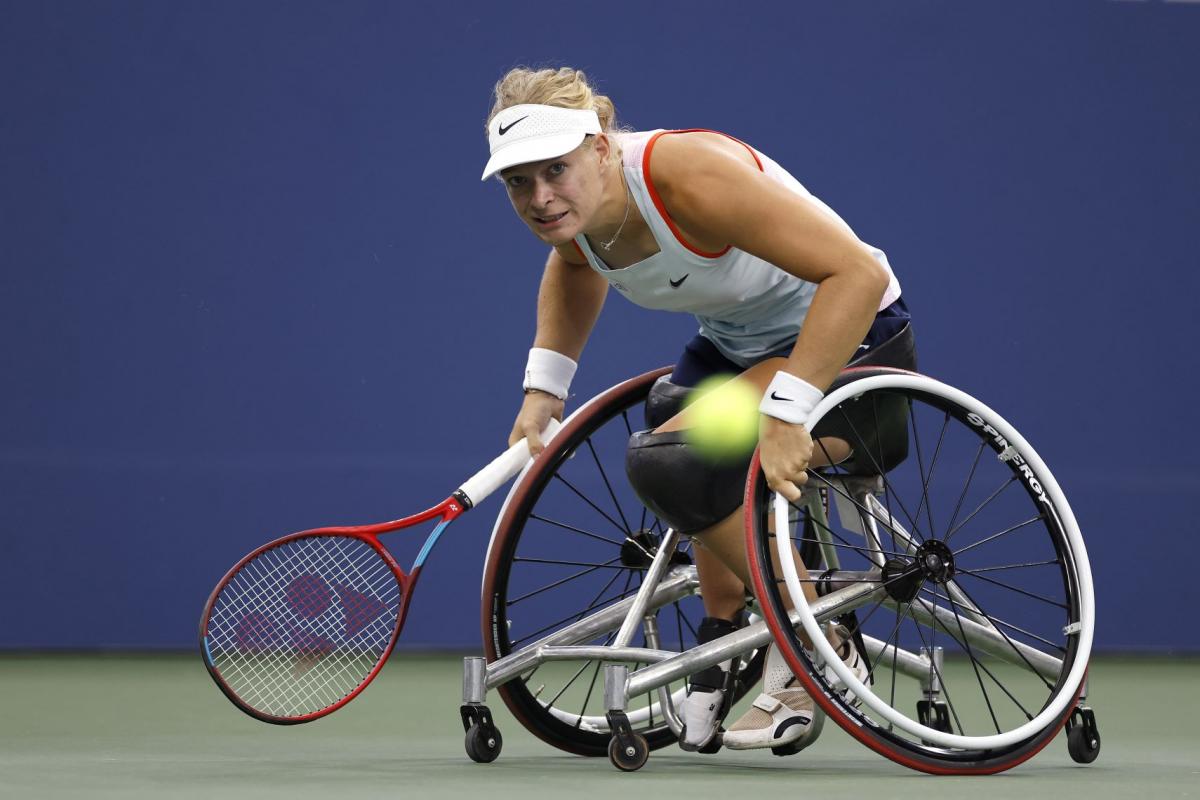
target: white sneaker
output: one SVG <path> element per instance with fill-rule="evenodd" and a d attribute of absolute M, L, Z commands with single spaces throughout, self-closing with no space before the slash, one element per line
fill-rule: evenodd
<path fill-rule="evenodd" d="M 867 662 L 858 651 L 849 631 L 845 626 L 839 625 L 833 630 L 842 640 L 842 644 L 836 650 L 843 662 L 857 679 L 865 685 L 869 686 L 873 683 L 873 679 L 869 672 Z M 824 667 L 824 675 L 831 688 L 841 693 L 847 703 L 855 707 L 861 705 L 861 699 L 854 694 L 827 663 Z"/>
<path fill-rule="evenodd" d="M 691 676 L 687 695 L 678 710 L 684 729 L 679 740 L 680 748 L 689 751 L 699 751 L 711 742 L 719 729 L 725 710 L 725 689 L 733 661 L 725 661 L 705 669 Z M 738 629 L 738 623 L 720 618 L 704 617 L 697 631 L 697 640 L 700 645 L 710 643 Z"/>
<path fill-rule="evenodd" d="M 680 720 L 685 726 L 679 741 L 681 749 L 692 751 L 701 749 L 712 741 L 721 721 L 720 714 L 726 693 L 721 689 L 712 689 L 693 686 L 680 706 L 679 711 Z"/>
<path fill-rule="evenodd" d="M 723 734 L 722 741 L 723 746 L 732 750 L 791 747 L 798 751 L 812 743 L 819 734 L 824 718 L 823 712 L 816 707 L 810 695 L 802 687 L 775 690 L 772 694 L 759 694 L 750 709 Z"/>
<path fill-rule="evenodd" d="M 817 739 L 824 721 L 824 713 L 817 707 L 808 692 L 800 686 L 775 645 L 770 644 L 764 665 L 763 692 L 755 700 L 751 708 L 723 734 L 722 745 L 733 750 L 787 747 L 794 752 L 803 749 Z"/>

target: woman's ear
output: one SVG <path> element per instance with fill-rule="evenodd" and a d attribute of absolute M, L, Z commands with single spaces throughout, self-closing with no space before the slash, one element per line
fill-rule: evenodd
<path fill-rule="evenodd" d="M 596 153 L 601 164 L 607 162 L 614 152 L 614 150 L 606 133 L 595 134 L 595 138 L 593 144 L 593 149 Z"/>

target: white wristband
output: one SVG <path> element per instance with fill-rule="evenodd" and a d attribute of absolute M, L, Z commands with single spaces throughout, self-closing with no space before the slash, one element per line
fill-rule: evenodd
<path fill-rule="evenodd" d="M 569 357 L 552 350 L 535 347 L 531 348 L 525 372 L 523 388 L 527 390 L 534 389 L 548 393 L 562 400 L 567 398 L 570 384 L 577 368 L 577 363 Z"/>
<path fill-rule="evenodd" d="M 781 370 L 777 372 L 767 389 L 758 409 L 762 413 L 792 424 L 806 424 L 811 412 L 824 396 L 822 392 L 801 378 Z"/>

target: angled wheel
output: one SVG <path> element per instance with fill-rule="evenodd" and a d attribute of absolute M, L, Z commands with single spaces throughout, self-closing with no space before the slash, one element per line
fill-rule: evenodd
<path fill-rule="evenodd" d="M 669 370 L 661 369 L 624 382 L 591 400 L 565 421 L 562 432 L 514 485 L 498 517 L 489 548 L 484 577 L 482 619 L 485 650 L 489 663 L 554 635 L 635 595 L 665 533 L 663 525 L 641 504 L 627 484 L 624 467 L 625 448 L 631 432 L 643 428 L 642 405 L 654 380 Z M 603 665 L 597 661 L 549 662 L 498 688 L 507 706 L 528 730 L 555 747 L 584 756 L 608 756 L 611 736 L 603 705 Z M 665 580 L 677 588 L 671 601 L 659 606 L 630 645 L 676 651 L 693 647 L 704 607 L 695 593 L 695 572 L 688 549 L 682 548 L 672 555 L 672 568 Z M 632 730 L 645 737 L 650 750 L 673 743 L 657 693 L 630 699 L 628 714 Z M 579 636 L 555 644 L 610 645 L 621 623 L 619 618 Z M 761 673 L 761 656 L 745 666 L 735 694 L 740 697 Z M 676 704 L 684 697 L 683 682 L 669 687 Z"/>
<path fill-rule="evenodd" d="M 789 504 L 769 491 L 755 456 L 748 479 L 747 540 L 755 591 L 785 659 L 825 711 L 854 737 L 900 764 L 931 773 L 962 774 L 997 772 L 1019 764 L 1043 748 L 1069 718 L 1085 672 L 1092 639 L 1093 597 L 1087 554 L 1072 512 L 1049 470 L 1025 440 L 994 411 L 965 394 L 923 376 L 890 369 L 864 369 L 830 393 L 814 412 L 814 438 L 831 430 L 850 443 L 854 453 L 842 466 L 809 472 L 809 483 L 825 488 L 834 497 L 828 517 L 809 503 L 788 521 Z M 812 613 L 812 608 L 861 637 L 869 678 L 860 683 L 838 656 Z M 805 526 L 819 530 L 836 556 L 830 570 L 802 580 L 789 553 L 803 541 Z M 809 655 L 784 609 L 791 604 L 816 651 Z"/>
<path fill-rule="evenodd" d="M 645 765 L 650 751 L 645 738 L 635 733 L 629 739 L 628 743 L 624 745 L 614 736 L 610 741 L 608 747 L 608 755 L 611 763 L 620 770 L 628 772 L 635 771 Z"/>
<path fill-rule="evenodd" d="M 472 724 L 466 731 L 464 741 L 465 750 L 470 758 L 477 763 L 489 763 L 495 760 L 501 752 L 503 741 L 499 732 L 495 727 Z"/>
<path fill-rule="evenodd" d="M 1100 751 L 1101 740 L 1093 711 L 1089 708 L 1082 707 L 1074 710 L 1067 725 L 1068 741 L 1068 751 L 1071 757 L 1075 762 L 1083 764 L 1091 763 L 1096 760 Z"/>

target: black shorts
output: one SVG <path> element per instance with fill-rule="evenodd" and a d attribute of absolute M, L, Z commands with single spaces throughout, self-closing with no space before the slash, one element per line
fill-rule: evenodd
<path fill-rule="evenodd" d="M 692 387 L 709 377 L 720 374 L 739 374 L 745 370 L 722 354 L 712 342 L 698 333 L 686 345 L 672 373 L 671 382 L 679 386 Z M 902 331 L 911 321 L 911 315 L 901 297 L 886 308 L 878 312 L 872 325 L 857 352 L 848 365 L 853 367 L 869 356 L 880 345 L 890 340 Z M 876 366 L 891 366 L 915 371 L 915 355 L 910 363 L 870 363 Z M 788 357 L 794 343 L 789 343 L 787 347 L 766 357 Z"/>
<path fill-rule="evenodd" d="M 636 492 L 649 509 L 675 529 L 687 533 L 707 528 L 734 512 L 742 504 L 743 488 L 752 453 L 731 461 L 715 463 L 688 448 L 686 431 L 652 432 L 683 406 L 688 388 L 715 374 L 739 374 L 745 370 L 722 355 L 710 341 L 698 335 L 687 344 L 668 385 L 652 388 L 646 407 L 647 430 L 631 434 L 625 467 Z M 907 457 L 907 401 L 903 395 L 873 392 L 869 404 L 852 398 L 831 411 L 811 431 L 813 438 L 834 437 L 847 440 L 853 453 L 838 466 L 850 474 L 876 474 L 887 471 Z M 915 371 L 916 361 L 910 316 L 900 300 L 878 314 L 858 353 L 847 367 L 886 366 Z M 676 481 L 679 473 L 702 479 L 703 487 L 684 503 Z M 837 378 L 830 390 L 852 379 L 853 375 Z M 668 463 L 675 476 L 660 472 Z"/>

